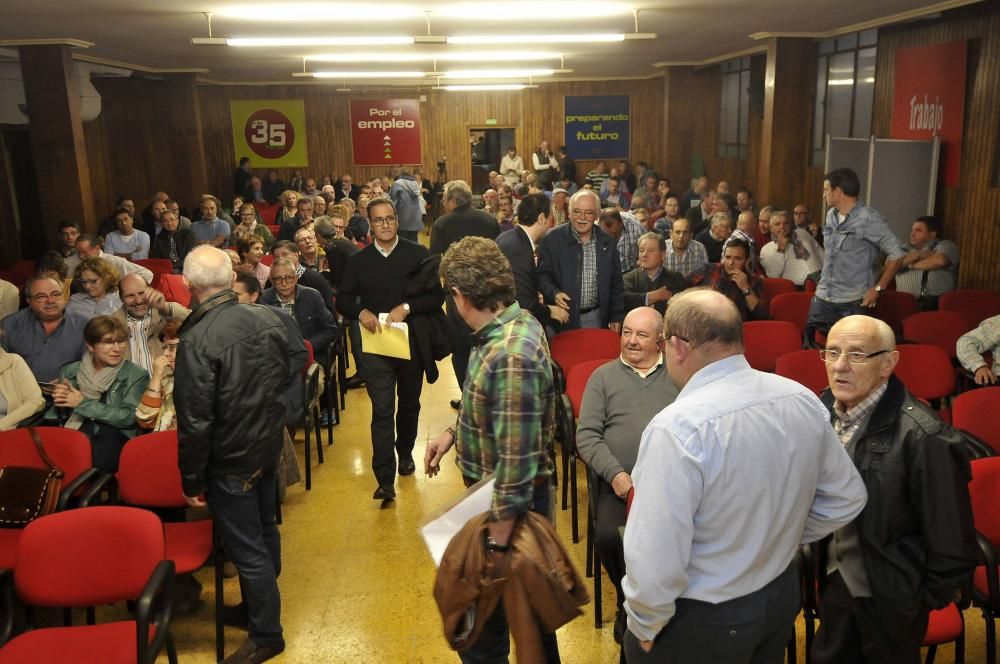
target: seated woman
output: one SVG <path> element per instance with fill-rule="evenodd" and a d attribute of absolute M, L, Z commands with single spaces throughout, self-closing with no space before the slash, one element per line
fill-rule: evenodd
<path fill-rule="evenodd" d="M 180 342 L 178 331 L 183 321 L 170 321 L 164 326 L 159 335 L 163 350 L 163 354 L 154 360 L 151 378 L 138 406 L 135 411 L 135 417 L 140 428 L 156 432 L 176 429 L 177 425 L 173 398 L 174 372 L 177 348 Z"/>
<path fill-rule="evenodd" d="M 233 234 L 233 245 L 244 239 L 248 240 L 255 236 L 262 241 L 266 252 L 274 244 L 274 238 L 268 227 L 260 222 L 260 218 L 255 207 L 251 204 L 243 204 L 238 211 L 238 223 L 234 229 Z"/>
<path fill-rule="evenodd" d="M 108 261 L 98 257 L 84 259 L 76 270 L 77 280 L 83 292 L 77 293 L 71 296 L 66 307 L 67 311 L 80 313 L 89 319 L 99 316 L 113 314 L 123 306 L 117 290 L 120 276 L 116 267 Z"/>
<path fill-rule="evenodd" d="M 239 253 L 242 258 L 246 271 L 255 276 L 263 289 L 268 281 L 270 273 L 270 267 L 262 263 L 261 260 L 265 252 L 264 244 L 261 239 L 257 237 L 247 239 L 241 239 L 237 246 Z"/>
<path fill-rule="evenodd" d="M 18 355 L 0 350 L 0 431 L 10 430 L 18 427 L 21 422 L 44 409 L 45 401 L 40 388 L 34 376 L 24 360 Z"/>
<path fill-rule="evenodd" d="M 721 263 L 711 263 L 689 275 L 688 279 L 692 286 L 707 286 L 724 294 L 734 302 L 739 310 L 743 320 L 762 320 L 767 318 L 767 312 L 762 300 L 761 293 L 763 283 L 762 279 L 748 271 L 748 257 L 751 251 L 750 245 L 743 239 L 734 239 L 725 246 Z"/>
<path fill-rule="evenodd" d="M 126 441 L 137 434 L 135 411 L 149 382 L 149 375 L 145 370 L 124 358 L 129 342 L 128 328 L 124 322 L 112 316 L 97 316 L 88 322 L 84 330 L 85 352 L 82 360 L 64 366 L 60 373 L 60 378 L 53 390 L 54 407 L 49 410 L 45 419 L 60 420 L 67 417 L 64 427 L 80 430 L 91 438 L 93 466 L 104 472 L 112 473 L 117 470 L 120 452 Z"/>

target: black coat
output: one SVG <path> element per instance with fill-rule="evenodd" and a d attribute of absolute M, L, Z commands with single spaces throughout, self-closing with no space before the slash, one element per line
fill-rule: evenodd
<path fill-rule="evenodd" d="M 500 232 L 497 220 L 489 213 L 466 206 L 452 211 L 439 217 L 433 225 L 429 249 L 431 254 L 443 254 L 450 245 L 468 236 L 476 236 L 491 239 L 495 239 Z"/>
<path fill-rule="evenodd" d="M 549 307 L 539 300 L 540 289 L 535 258 L 532 249 L 531 242 L 523 228 L 516 227 L 500 234 L 495 241 L 510 263 L 515 283 L 516 298 L 521 308 L 535 316 L 542 326 L 548 325 L 550 321 Z"/>
<path fill-rule="evenodd" d="M 314 355 L 323 363 L 328 362 L 328 350 L 330 345 L 337 337 L 338 329 L 335 317 L 326 306 L 321 295 L 317 290 L 300 284 L 296 287 L 295 302 L 293 306 L 295 314 L 294 319 L 301 331 L 302 336 L 312 344 Z M 261 297 L 261 303 L 269 306 L 280 307 L 276 290 L 272 287 L 265 290 Z"/>
<path fill-rule="evenodd" d="M 623 275 L 623 280 L 625 292 L 625 310 L 628 312 L 638 307 L 645 306 L 645 297 L 648 292 L 664 287 L 675 295 L 688 287 L 687 282 L 681 274 L 663 269 L 655 281 L 651 281 L 644 268 L 638 267 Z M 653 306 L 661 315 L 665 313 L 667 301 L 660 301 Z"/>
<path fill-rule="evenodd" d="M 249 475 L 259 470 L 272 471 L 276 468 L 282 447 L 285 416 L 285 396 L 299 368 L 291 366 L 286 326 L 272 310 L 262 305 L 240 305 L 234 292 L 227 288 L 196 306 L 181 327 L 175 374 L 174 397 L 177 413 L 180 468 L 184 493 L 189 496 L 198 496 L 206 490 L 208 478 L 229 475 Z"/>
<path fill-rule="evenodd" d="M 438 308 L 427 313 L 409 315 L 405 321 L 409 327 L 411 359 L 417 359 L 424 370 L 428 383 L 434 383 L 439 376 L 436 361 L 447 357 L 452 351 L 449 341 L 447 320 L 443 312 Z M 441 256 L 436 254 L 427 257 L 420 264 L 417 270 L 407 276 L 404 297 L 407 300 L 425 295 L 434 295 L 441 292 L 439 269 Z"/>
<path fill-rule="evenodd" d="M 175 273 L 181 273 L 184 259 L 189 252 L 198 245 L 197 241 L 189 228 L 179 229 L 173 233 L 178 260 L 172 263 Z M 154 258 L 170 260 L 170 234 L 162 229 L 156 236 L 151 245 L 149 257 Z"/>

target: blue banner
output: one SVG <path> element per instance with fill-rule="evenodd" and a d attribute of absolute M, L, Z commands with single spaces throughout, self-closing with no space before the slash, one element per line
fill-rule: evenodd
<path fill-rule="evenodd" d="M 565 143 L 568 155 L 575 159 L 591 160 L 596 159 L 628 159 L 630 155 L 630 126 L 629 95 L 603 95 L 601 96 L 565 96 Z"/>

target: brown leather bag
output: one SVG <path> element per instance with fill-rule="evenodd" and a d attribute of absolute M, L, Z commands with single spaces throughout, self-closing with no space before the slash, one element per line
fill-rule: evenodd
<path fill-rule="evenodd" d="M 43 443 L 34 427 L 28 427 L 29 434 L 41 459 L 47 464 L 48 468 L 23 467 L 19 466 L 3 466 L 0 470 L 0 527 L 13 528 L 23 528 L 34 519 L 55 512 L 65 472 L 55 464 L 45 451 Z"/>

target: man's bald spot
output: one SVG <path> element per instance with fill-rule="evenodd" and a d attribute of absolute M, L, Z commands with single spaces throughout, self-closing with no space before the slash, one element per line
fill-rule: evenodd
<path fill-rule="evenodd" d="M 649 332 L 657 338 L 661 337 L 664 329 L 664 323 L 663 319 L 657 311 L 652 307 L 642 306 L 634 309 L 627 314 L 624 320 L 623 325 L 631 328 L 645 330 Z"/>
<path fill-rule="evenodd" d="M 119 283 L 119 290 L 120 294 L 129 289 L 135 289 L 144 290 L 148 285 L 143 277 L 136 273 L 129 273 L 122 277 Z"/>
<path fill-rule="evenodd" d="M 852 315 L 843 318 L 836 322 L 829 331 L 828 336 L 832 336 L 835 332 L 843 333 L 851 332 L 861 334 L 870 339 L 880 341 L 883 348 L 892 351 L 896 349 L 896 342 L 895 335 L 890 326 L 880 319 L 864 315 Z"/>
<path fill-rule="evenodd" d="M 734 303 L 721 293 L 706 287 L 701 287 L 686 290 L 670 299 L 665 318 L 668 334 L 675 335 L 685 338 L 694 346 L 715 342 L 728 346 L 742 347 L 742 318 Z"/>

